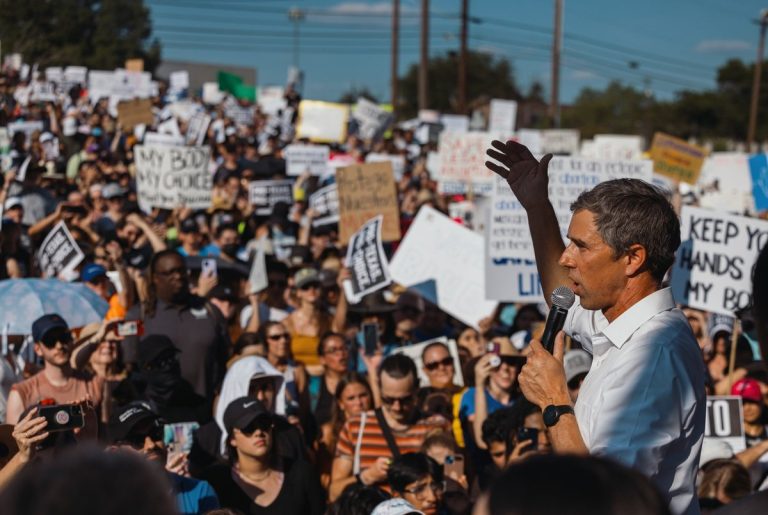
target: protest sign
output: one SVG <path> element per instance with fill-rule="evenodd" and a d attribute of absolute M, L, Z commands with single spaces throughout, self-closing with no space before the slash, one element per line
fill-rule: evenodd
<path fill-rule="evenodd" d="M 60 221 L 48 234 L 41 245 L 39 250 L 38 257 L 40 268 L 45 277 L 56 277 L 63 272 L 72 272 L 77 265 L 84 259 L 84 255 L 69 231 L 64 221 Z"/>
<path fill-rule="evenodd" d="M 477 328 L 480 320 L 491 315 L 496 307 L 496 302 L 486 300 L 484 284 L 483 237 L 457 223 L 429 206 L 424 206 L 419 211 L 390 263 L 390 272 L 394 281 L 417 292 L 423 297 L 465 324 Z"/>
<path fill-rule="evenodd" d="M 750 278 L 752 268 L 760 251 L 768 240 L 768 221 L 732 215 L 684 205 L 681 214 L 681 245 L 677 252 L 672 270 L 671 285 L 676 302 L 695 308 L 723 314 L 731 315 L 750 305 L 752 287 Z"/>
<path fill-rule="evenodd" d="M 405 171 L 406 161 L 404 155 L 396 155 L 371 152 L 366 156 L 365 163 L 388 162 L 392 164 L 394 178 L 399 181 L 402 178 Z"/>
<path fill-rule="evenodd" d="M 52 82 L 56 84 L 61 84 L 63 80 L 63 67 L 46 67 L 44 74 L 45 78 L 48 82 Z"/>
<path fill-rule="evenodd" d="M 570 129 L 550 129 L 541 131 L 540 153 L 544 154 L 551 153 L 557 155 L 575 155 L 579 153 L 579 146 L 580 134 L 578 130 Z"/>
<path fill-rule="evenodd" d="M 63 82 L 68 84 L 75 85 L 75 84 L 84 85 L 87 83 L 87 77 L 88 71 L 86 67 L 78 66 L 68 66 L 64 69 L 63 78 Z M 65 87 L 64 89 L 66 90 L 70 89 Z"/>
<path fill-rule="evenodd" d="M 359 128 L 359 135 L 364 139 L 369 139 L 381 136 L 393 118 L 392 113 L 386 111 L 380 107 L 375 103 L 368 100 L 366 98 L 360 97 L 357 102 L 352 114 L 353 118 L 358 122 Z"/>
<path fill-rule="evenodd" d="M 440 121 L 443 126 L 443 130 L 448 132 L 465 133 L 469 131 L 469 117 L 465 115 L 452 115 L 448 114 L 446 115 L 442 115 Z"/>
<path fill-rule="evenodd" d="M 315 212 L 315 216 L 312 222 L 313 227 L 329 224 L 338 223 L 339 219 L 339 206 L 337 185 L 333 183 L 318 190 L 309 197 L 309 208 Z"/>
<path fill-rule="evenodd" d="M 185 142 L 184 137 L 167 134 L 162 134 L 154 132 L 146 132 L 143 136 L 142 140 L 145 145 L 162 146 L 184 146 Z M 141 125 L 136 127 L 142 127 Z"/>
<path fill-rule="evenodd" d="M 370 164 L 358 164 L 338 169 L 336 173 L 336 181 L 338 188 L 340 241 L 348 241 L 351 236 L 370 219 L 379 214 L 384 215 L 382 235 L 384 241 L 395 241 L 400 239 L 400 222 L 396 188 L 391 163 L 372 163 Z"/>
<path fill-rule="evenodd" d="M 130 131 L 137 125 L 144 124 L 148 126 L 154 124 L 154 115 L 152 109 L 152 103 L 151 99 L 135 99 L 131 100 L 126 100 L 122 101 L 117 104 L 118 120 L 122 126 L 123 130 Z"/>
<path fill-rule="evenodd" d="M 26 179 L 26 175 L 32 160 L 32 155 L 28 155 L 22 162 L 19 166 L 16 176 L 16 181 L 23 183 Z"/>
<path fill-rule="evenodd" d="M 440 115 L 439 111 L 427 109 L 420 109 L 418 112 L 418 120 L 421 122 L 431 124 L 439 124 L 440 120 Z"/>
<path fill-rule="evenodd" d="M 42 121 L 17 121 L 8 123 L 7 127 L 12 139 L 17 132 L 23 132 L 28 140 L 30 139 L 32 133 L 36 131 L 42 132 L 44 127 Z"/>
<path fill-rule="evenodd" d="M 286 161 L 286 174 L 289 176 L 298 176 L 307 172 L 313 175 L 320 176 L 325 174 L 327 170 L 330 153 L 329 147 L 324 145 L 316 145 L 290 144 L 283 151 L 284 157 Z"/>
<path fill-rule="evenodd" d="M 678 138 L 663 133 L 657 132 L 654 136 L 650 152 L 651 158 L 654 162 L 654 172 L 671 179 L 690 184 L 696 184 L 707 152 L 704 148 L 690 144 Z"/>
<path fill-rule="evenodd" d="M 254 124 L 254 110 L 252 106 L 242 106 L 230 96 L 225 102 L 224 109 L 225 116 L 233 120 L 236 124 L 248 126 Z"/>
<path fill-rule="evenodd" d="M 490 110 L 488 127 L 488 131 L 494 133 L 503 133 L 510 134 L 515 131 L 517 108 L 517 102 L 512 100 L 492 99 L 490 103 Z"/>
<path fill-rule="evenodd" d="M 265 249 L 260 247 L 257 250 L 253 260 L 249 275 L 249 293 L 257 293 L 262 291 L 268 287 L 268 278 L 266 264 Z"/>
<path fill-rule="evenodd" d="M 383 215 L 379 215 L 364 224 L 349 240 L 346 258 L 346 266 L 351 269 L 352 273 L 350 280 L 352 289 L 347 290 L 347 294 L 351 294 L 350 303 L 358 303 L 364 296 L 384 288 L 391 283 L 391 278 L 389 273 L 387 259 L 383 249 L 381 234 Z"/>
<path fill-rule="evenodd" d="M 424 371 L 422 356 L 424 349 L 431 344 L 439 342 L 446 345 L 454 362 L 454 369 L 453 384 L 460 386 L 464 386 L 461 363 L 459 358 L 457 345 L 455 340 L 449 340 L 445 337 L 439 337 L 422 342 L 405 346 L 398 347 L 392 351 L 392 354 L 402 354 L 411 358 L 415 362 L 420 386 L 425 387 L 430 386 L 429 378 Z"/>
<path fill-rule="evenodd" d="M 299 105 L 299 116 L 296 131 L 296 139 L 307 138 L 312 142 L 341 143 L 346 139 L 349 109 L 348 105 L 318 101 L 303 100 Z"/>
<path fill-rule="evenodd" d="M 286 107 L 287 103 L 284 96 L 284 89 L 280 86 L 266 86 L 258 88 L 257 102 L 262 112 L 268 115 L 277 115 L 278 112 Z"/>
<path fill-rule="evenodd" d="M 189 75 L 188 71 L 184 70 L 177 71 L 171 72 L 169 79 L 169 86 L 171 90 L 176 91 L 181 91 L 185 90 L 189 88 Z"/>
<path fill-rule="evenodd" d="M 135 146 L 136 182 L 139 202 L 147 206 L 171 209 L 182 206 L 192 209 L 205 209 L 211 206 L 213 179 L 208 169 L 210 158 L 210 147 L 161 146 L 144 144 Z"/>
<path fill-rule="evenodd" d="M 520 129 L 515 135 L 514 139 L 521 144 L 527 147 L 532 154 L 536 156 L 543 154 L 542 149 L 543 136 L 541 130 L 527 129 Z"/>
<path fill-rule="evenodd" d="M 290 180 L 260 180 L 249 183 L 249 196 L 250 202 L 255 208 L 256 215 L 270 215 L 275 204 L 279 202 L 284 202 L 290 205 L 293 205 L 293 182 Z"/>
<path fill-rule="evenodd" d="M 552 159 L 549 166 L 549 198 L 555 210 L 564 240 L 571 217 L 570 205 L 580 193 L 605 181 L 618 178 L 635 178 L 650 182 L 652 174 L 652 163 L 648 161 L 612 161 L 594 160 L 564 156 L 559 156 Z M 509 258 L 519 258 L 534 259 L 533 247 L 529 231 L 527 214 L 516 198 L 503 178 L 497 176 L 492 194 L 491 217 L 488 236 L 489 256 L 494 259 Z"/>
<path fill-rule="evenodd" d="M 202 99 L 205 104 L 214 105 L 219 104 L 224 98 L 224 93 L 220 90 L 217 82 L 207 82 L 203 84 L 202 93 Z"/>
<path fill-rule="evenodd" d="M 115 76 L 114 71 L 92 70 L 88 74 L 88 95 L 91 102 L 95 102 L 102 98 L 110 97 L 115 87 Z"/>
<path fill-rule="evenodd" d="M 37 81 L 32 84 L 32 88 L 30 98 L 31 102 L 57 102 L 57 96 L 55 92 L 54 83 L 48 82 Z"/>
<path fill-rule="evenodd" d="M 599 134 L 594 137 L 590 153 L 582 152 L 582 156 L 594 159 L 613 160 L 633 160 L 642 158 L 644 146 L 644 141 L 641 136 L 627 135 Z"/>
<path fill-rule="evenodd" d="M 726 442 L 736 454 L 746 449 L 746 444 L 742 413 L 742 398 L 737 396 L 707 396 L 706 408 L 705 437 L 717 439 Z"/>
<path fill-rule="evenodd" d="M 157 129 L 158 133 L 163 134 L 170 135 L 181 138 L 182 137 L 178 123 L 175 118 L 171 117 L 161 123 L 158 124 Z"/>
<path fill-rule="evenodd" d="M 749 164 L 752 187 L 752 193 L 754 200 L 755 209 L 759 212 L 768 210 L 768 160 L 766 154 L 759 154 L 749 158 Z"/>
<path fill-rule="evenodd" d="M 740 152 L 717 152 L 709 155 L 705 160 L 697 183 L 699 194 L 699 206 L 705 208 L 719 210 L 741 214 L 755 211 L 755 201 L 753 197 L 753 183 L 751 175 L 751 165 L 748 154 Z"/>
<path fill-rule="evenodd" d="M 485 271 L 485 291 L 487 299 L 496 301 L 507 302 L 539 303 L 545 301 L 537 267 L 534 260 L 518 258 L 491 258 L 486 250 Z"/>
<path fill-rule="evenodd" d="M 500 136 L 487 132 L 479 132 L 457 133 L 443 131 L 439 137 L 439 148 L 440 162 L 438 179 L 442 182 L 453 183 L 471 184 L 475 187 L 492 184 L 495 174 L 485 167 L 485 162 L 489 159 L 486 154 L 486 150 L 491 147 L 491 142 Z"/>
<path fill-rule="evenodd" d="M 191 117 L 188 123 L 185 138 L 185 144 L 192 146 L 196 145 L 198 146 L 202 145 L 207 133 L 207 131 L 211 121 L 211 116 L 203 112 L 198 112 Z"/>

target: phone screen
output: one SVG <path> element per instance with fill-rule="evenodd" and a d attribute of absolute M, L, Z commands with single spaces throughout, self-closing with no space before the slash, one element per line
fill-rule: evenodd
<path fill-rule="evenodd" d="M 377 349 L 378 345 L 378 324 L 363 324 L 362 328 L 365 348 L 365 354 L 369 356 L 374 355 Z"/>
<path fill-rule="evenodd" d="M 205 276 L 213 277 L 217 275 L 217 264 L 215 259 L 203 259 L 201 263 L 201 271 Z"/>

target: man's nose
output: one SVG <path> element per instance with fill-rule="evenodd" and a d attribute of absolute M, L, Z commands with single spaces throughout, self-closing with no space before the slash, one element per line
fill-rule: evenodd
<path fill-rule="evenodd" d="M 573 268 L 574 266 L 573 258 L 572 254 L 573 244 L 569 244 L 564 250 L 561 255 L 558 261 L 559 265 L 566 268 Z"/>

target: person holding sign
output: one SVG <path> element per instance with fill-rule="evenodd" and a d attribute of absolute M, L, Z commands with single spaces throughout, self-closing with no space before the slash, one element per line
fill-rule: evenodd
<path fill-rule="evenodd" d="M 518 380 L 525 398 L 541 407 L 555 453 L 597 454 L 611 457 L 646 474 L 666 496 L 673 514 L 698 514 L 695 480 L 705 426 L 705 373 L 698 344 L 683 313 L 676 307 L 669 288 L 662 288 L 662 281 L 680 243 L 680 223 L 670 203 L 655 187 L 637 179 L 621 179 L 604 182 L 581 194 L 571 206 L 573 214 L 568 231 L 569 244 L 564 246 L 555 212 L 548 196 L 550 153 L 538 161 L 525 146 L 515 142 L 494 141 L 487 154 L 498 162 L 486 162 L 487 167 L 504 178 L 527 213 L 538 268 L 546 300 L 560 284 L 572 288 L 577 298 L 566 319 L 564 330 L 593 355 L 593 363 L 574 406 L 570 399 L 563 365 L 564 333 L 558 334 L 552 355 L 536 339 L 531 341 L 529 355 Z"/>

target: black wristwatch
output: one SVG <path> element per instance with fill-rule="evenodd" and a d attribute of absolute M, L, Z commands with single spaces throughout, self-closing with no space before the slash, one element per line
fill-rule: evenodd
<path fill-rule="evenodd" d="M 565 414 L 574 414 L 574 409 L 569 405 L 548 405 L 544 410 L 542 414 L 544 423 L 547 427 L 551 427 L 557 424 L 561 416 Z"/>

